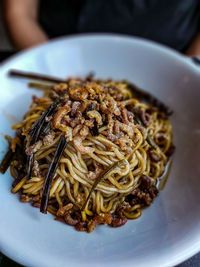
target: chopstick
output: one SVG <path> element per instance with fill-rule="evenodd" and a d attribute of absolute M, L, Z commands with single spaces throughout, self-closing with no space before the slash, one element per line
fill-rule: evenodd
<path fill-rule="evenodd" d="M 67 142 L 64 135 L 61 135 L 60 139 L 57 146 L 56 150 L 49 168 L 47 173 L 43 187 L 41 203 L 40 210 L 43 213 L 47 213 L 47 208 L 48 204 L 49 194 L 52 182 L 58 166 L 59 162 L 67 144 Z"/>
<path fill-rule="evenodd" d="M 128 82 L 127 81 L 130 90 L 134 93 L 135 97 L 136 97 L 142 100 L 146 101 L 153 106 L 156 106 L 159 110 L 164 112 L 167 116 L 169 116 L 173 114 L 173 111 L 166 105 L 161 101 L 149 93 Z M 45 81 L 55 83 L 64 83 L 68 82 L 66 80 L 55 77 L 50 76 L 36 73 L 30 72 L 25 72 L 17 70 L 11 70 L 9 73 L 10 76 L 15 77 L 25 78 L 35 80 Z M 41 84 L 39 87 L 41 88 Z"/>
<path fill-rule="evenodd" d="M 12 70 L 9 72 L 9 76 L 16 77 L 26 78 L 28 79 L 44 81 L 55 83 L 66 83 L 67 81 L 63 79 L 58 78 L 46 75 L 30 72 L 25 72 L 17 70 Z"/>

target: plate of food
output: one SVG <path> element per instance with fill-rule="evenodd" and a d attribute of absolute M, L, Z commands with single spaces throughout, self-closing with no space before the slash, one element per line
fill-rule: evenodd
<path fill-rule="evenodd" d="M 18 54 L 2 64 L 0 68 L 0 109 L 1 115 L 0 134 L 1 166 L 0 193 L 1 197 L 0 246 L 2 252 L 16 261 L 27 266 L 147 266 L 173 266 L 192 256 L 200 250 L 200 167 L 199 163 L 200 145 L 199 85 L 200 79 L 200 68 L 188 58 L 170 49 L 145 40 L 117 35 L 103 35 L 85 35 L 58 39 Z"/>

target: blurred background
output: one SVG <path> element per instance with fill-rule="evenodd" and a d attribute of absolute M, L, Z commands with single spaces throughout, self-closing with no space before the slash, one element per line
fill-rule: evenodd
<path fill-rule="evenodd" d="M 10 42 L 9 41 L 8 37 L 6 33 L 5 26 L 3 19 L 3 8 L 2 1 L 0 0 L 0 51 L 5 51 L 12 50 L 12 46 Z"/>
<path fill-rule="evenodd" d="M 96 32 L 105 33 L 117 33 L 140 37 L 158 42 L 188 55 L 200 55 L 200 0 L 125 0 L 61 0 L 57 1 L 53 0 L 0 0 L 0 51 L 21 50 L 40 44 L 47 41 L 52 38 L 74 34 L 83 33 L 92 33 Z M 12 40 L 12 46 L 9 40 L 7 31 Z M 3 19 L 4 15 L 6 18 L 6 27 Z M 5 3 L 5 9 L 3 12 L 3 3 Z"/>

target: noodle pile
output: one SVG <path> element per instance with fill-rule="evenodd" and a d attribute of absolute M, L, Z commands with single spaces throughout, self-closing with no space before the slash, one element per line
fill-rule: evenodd
<path fill-rule="evenodd" d="M 57 220 L 63 221 L 81 231 L 91 232 L 99 224 L 107 224 L 116 227 L 126 224 L 127 219 L 137 219 L 141 214 L 141 208 L 150 205 L 158 193 L 156 186 L 156 179 L 162 175 L 172 150 L 172 131 L 167 115 L 157 107 L 153 107 L 136 99 L 126 82 L 121 82 L 86 79 L 69 79 L 65 83 L 46 88 L 44 96 L 40 98 L 34 96 L 29 110 L 21 123 L 13 127 L 16 131 L 16 137 L 11 140 L 11 147 L 13 152 L 18 151 L 19 156 L 12 161 L 10 168 L 12 176 L 15 178 L 12 193 L 20 192 L 20 199 L 24 202 L 31 202 L 33 206 L 41 208 L 41 202 L 45 180 L 61 136 L 64 136 L 67 142 L 58 164 L 49 192 L 47 210 L 56 216 Z M 31 138 L 30 131 L 48 108 L 57 100 L 54 111 L 45 117 L 45 127 L 42 131 L 36 143 L 31 144 Z M 30 177 L 27 177 L 27 160 L 31 156 L 33 160 Z M 91 189 L 97 178 L 98 182 L 95 188 Z"/>

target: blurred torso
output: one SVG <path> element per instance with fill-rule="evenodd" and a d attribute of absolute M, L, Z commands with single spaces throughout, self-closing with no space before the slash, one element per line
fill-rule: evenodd
<path fill-rule="evenodd" d="M 200 9 L 199 0 L 57 0 L 41 0 L 40 13 L 40 21 L 50 38 L 65 35 L 77 33 L 98 32 L 102 32 L 119 33 L 142 37 L 156 41 L 181 51 L 188 47 L 187 46 L 199 29 Z"/>

